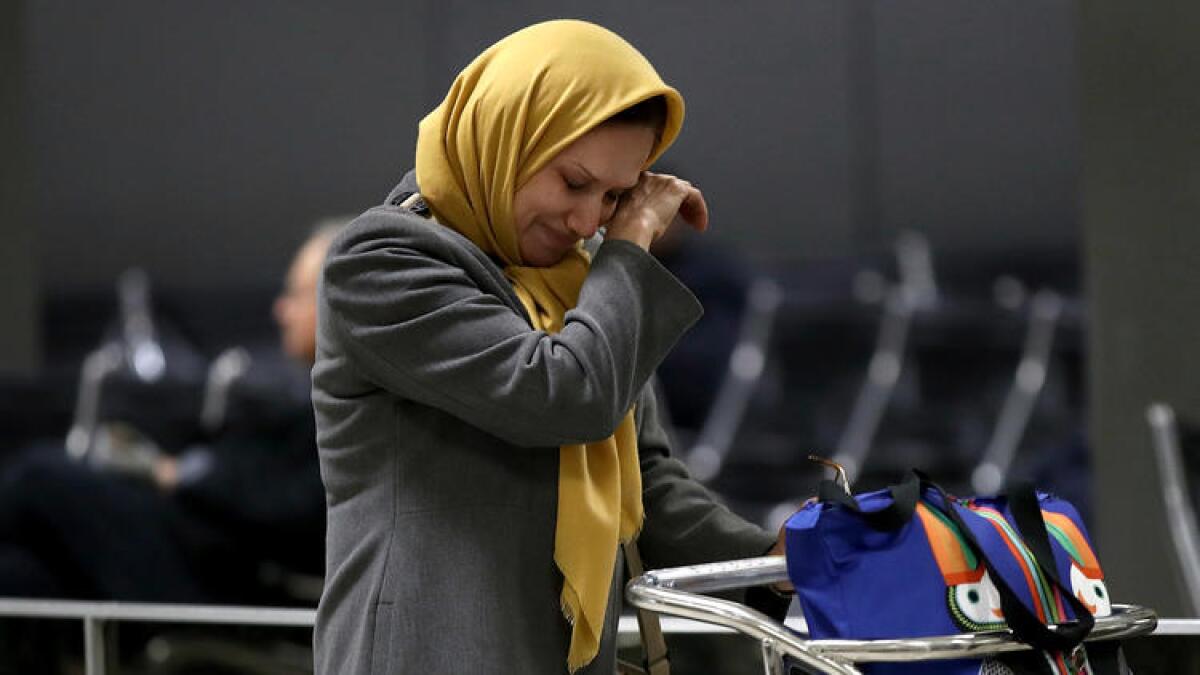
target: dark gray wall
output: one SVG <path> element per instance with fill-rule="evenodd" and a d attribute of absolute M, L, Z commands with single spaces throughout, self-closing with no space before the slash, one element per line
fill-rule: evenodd
<path fill-rule="evenodd" d="M 1165 616 L 1178 616 L 1184 607 L 1175 577 L 1145 414 L 1145 405 L 1158 400 L 1172 404 L 1183 417 L 1200 421 L 1200 348 L 1200 274 L 1200 96 L 1196 73 L 1200 73 L 1200 5 L 1186 2 L 1134 3 L 1106 0 L 1081 4 L 1083 175 L 1087 278 L 1091 302 L 1092 436 L 1095 442 L 1097 509 L 1101 553 L 1116 596 L 1152 606 Z"/>
<path fill-rule="evenodd" d="M 998 251 L 1073 250 L 1077 243 L 1078 105 L 1074 2 L 1064 1 L 1012 2 L 923 0 L 919 2 L 873 2 L 876 14 L 878 155 L 880 227 L 887 238 L 899 227 L 912 226 L 925 231 L 940 249 L 977 254 Z"/>
<path fill-rule="evenodd" d="M 261 2 L 165 3 L 133 0 L 119 3 L 36 2 L 29 5 L 32 127 L 39 178 L 37 201 L 45 279 L 50 289 L 110 282 L 124 265 L 145 264 L 158 281 L 185 286 L 275 283 L 308 224 L 318 217 L 378 202 L 402 167 L 413 137 L 409 127 L 424 105 L 406 88 L 401 68 L 410 31 L 396 2 L 349 11 L 318 2 Z"/>
<path fill-rule="evenodd" d="M 319 215 L 362 209 L 379 200 L 411 160 L 417 119 L 440 99 L 454 73 L 482 48 L 512 29 L 553 15 L 590 18 L 612 27 L 642 49 L 689 101 L 688 124 L 668 161 L 705 188 L 714 210 L 715 233 L 767 261 L 805 260 L 876 250 L 905 225 L 925 229 L 942 250 L 984 252 L 1034 248 L 1072 250 L 1076 237 L 1073 4 L 1064 0 L 1018 2 L 779 0 L 758 3 L 586 2 L 445 0 L 416 2 L 245 2 L 165 3 L 143 0 L 110 3 L 43 0 L 25 4 L 31 141 L 37 179 L 33 208 L 39 228 L 41 275 L 50 290 L 109 283 L 124 266 L 143 263 L 160 282 L 179 286 L 273 284 L 304 227 Z"/>
<path fill-rule="evenodd" d="M 33 186 L 25 124 L 26 101 L 23 35 L 21 31 L 23 7 L 20 3 L 0 3 L 0 150 L 0 243 L 0 374 L 35 372 L 39 359 L 38 326 L 36 319 L 37 297 L 37 256 L 32 254 L 36 247 L 35 231 L 30 216 L 31 193 Z"/>

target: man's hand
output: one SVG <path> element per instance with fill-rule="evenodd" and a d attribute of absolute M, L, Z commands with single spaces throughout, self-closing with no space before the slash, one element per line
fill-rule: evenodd
<path fill-rule="evenodd" d="M 155 460 L 152 473 L 155 484 L 162 490 L 166 492 L 172 491 L 178 485 L 178 464 L 175 459 L 168 457 L 160 457 Z"/>

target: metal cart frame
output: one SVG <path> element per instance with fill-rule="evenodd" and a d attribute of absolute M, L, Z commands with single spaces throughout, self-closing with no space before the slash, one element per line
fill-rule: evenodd
<path fill-rule="evenodd" d="M 862 675 L 853 664 L 864 662 L 916 662 L 930 660 L 972 658 L 1031 649 L 1016 639 L 1010 630 L 1004 630 L 931 637 L 884 640 L 811 640 L 797 634 L 780 623 L 739 603 L 711 597 L 703 594 L 784 581 L 788 580 L 785 558 L 773 556 L 650 571 L 632 580 L 626 588 L 626 597 L 633 606 L 653 612 L 678 616 L 728 627 L 760 642 L 765 675 L 785 675 L 785 657 L 790 657 L 810 672 L 832 675 Z M 1112 616 L 1098 617 L 1088 641 L 1123 639 L 1151 633 L 1157 625 L 1157 615 L 1147 608 L 1129 605 L 1112 605 Z"/>

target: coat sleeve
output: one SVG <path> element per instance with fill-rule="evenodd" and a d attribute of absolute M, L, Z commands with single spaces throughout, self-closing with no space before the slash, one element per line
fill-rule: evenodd
<path fill-rule="evenodd" d="M 660 420 L 654 387 L 647 386 L 639 404 L 639 451 L 643 481 L 644 525 L 638 539 L 638 547 L 648 569 L 764 556 L 776 541 L 773 535 L 746 521 L 715 501 L 708 490 L 691 478 L 682 462 L 669 455 L 669 435 Z M 788 612 L 792 600 L 762 585 L 743 590 L 720 593 L 720 597 L 739 602 L 782 622 Z"/>
<path fill-rule="evenodd" d="M 645 251 L 625 241 L 605 242 L 595 257 L 576 307 L 567 313 L 561 333 L 550 334 L 532 329 L 500 271 L 464 240 L 425 221 L 376 210 L 359 219 L 333 246 L 327 258 L 320 293 L 321 339 L 336 342 L 321 348 L 336 350 L 372 385 L 446 411 L 469 424 L 516 445 L 545 447 L 603 439 L 612 433 L 657 365 L 687 327 L 700 316 L 700 306 L 691 293 Z"/>
<path fill-rule="evenodd" d="M 652 387 L 646 387 L 639 404 L 639 452 L 643 483 L 644 525 L 638 540 L 640 550 L 649 569 L 762 556 L 773 546 L 775 537 L 733 513 L 714 499 L 713 495 L 690 476 L 683 462 L 669 455 L 668 434 L 659 420 L 657 399 Z"/>

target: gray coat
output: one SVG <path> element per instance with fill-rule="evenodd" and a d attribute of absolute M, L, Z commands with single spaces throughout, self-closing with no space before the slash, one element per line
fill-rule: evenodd
<path fill-rule="evenodd" d="M 315 638 L 316 675 L 477 673 L 564 674 L 570 628 L 560 609 L 561 577 L 553 562 L 559 446 L 609 437 L 630 405 L 636 402 L 646 518 L 639 542 L 648 567 L 755 556 L 769 548 L 774 538 L 718 506 L 669 453 L 649 377 L 679 336 L 701 313 L 696 299 L 647 253 L 629 242 L 609 241 L 599 248 L 577 304 L 557 336 L 534 331 L 500 267 L 460 234 L 395 206 L 395 191 L 387 204 L 364 213 L 336 239 L 328 255 L 320 289 L 318 358 L 312 374 L 321 466 L 328 502 L 326 588 L 318 609 Z M 618 563 L 600 655 L 583 673 L 613 673 L 615 622 L 620 610 L 622 566 Z M 410 174 L 397 190 L 415 189 Z"/>

